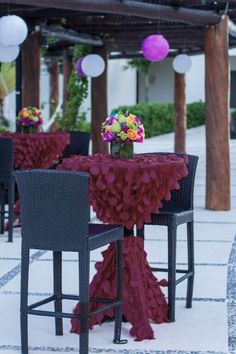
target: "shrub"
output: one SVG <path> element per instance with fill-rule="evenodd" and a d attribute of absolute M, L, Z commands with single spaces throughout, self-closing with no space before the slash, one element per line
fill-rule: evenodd
<path fill-rule="evenodd" d="M 117 112 L 120 110 L 124 112 L 128 111 L 133 114 L 138 116 L 142 121 L 144 125 L 145 129 L 145 134 L 146 138 L 172 132 L 173 130 L 173 125 L 174 105 L 171 103 L 139 103 L 131 106 L 121 106 L 115 109 L 113 109 L 112 113 Z M 205 104 L 202 102 L 195 102 L 187 105 L 187 127 L 189 128 L 198 126 L 204 124 L 205 120 Z"/>
<path fill-rule="evenodd" d="M 233 110 L 231 113 L 231 119 L 232 121 L 236 121 L 236 110 Z"/>
<path fill-rule="evenodd" d="M 188 104 L 187 105 L 187 128 L 190 128 L 205 124 L 205 103 L 204 103 L 201 101 L 197 102 L 195 102 Z"/>

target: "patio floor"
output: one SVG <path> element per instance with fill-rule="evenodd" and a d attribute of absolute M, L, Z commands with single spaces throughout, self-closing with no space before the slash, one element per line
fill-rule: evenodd
<path fill-rule="evenodd" d="M 185 309 L 186 281 L 177 286 L 176 317 L 175 323 L 157 325 L 152 324 L 155 334 L 155 340 L 146 340 L 136 343 L 129 333 L 130 323 L 123 323 L 122 337 L 128 339 L 128 345 L 116 345 L 112 343 L 113 331 L 113 323 L 105 323 L 100 326 L 95 326 L 90 332 L 90 353 L 100 353 L 113 354 L 117 353 L 136 354 L 146 353 L 167 354 L 211 354 L 236 353 L 236 243 L 235 239 L 236 229 L 236 140 L 230 140 L 231 166 L 231 210 L 226 212 L 212 212 L 204 209 L 205 189 L 205 136 L 204 127 L 190 129 L 187 134 L 187 153 L 199 155 L 199 160 L 195 188 L 195 256 L 196 272 L 193 309 Z M 20 286 L 20 229 L 15 229 L 13 244 L 7 243 L 6 235 L 0 238 L 0 353 L 20 354 L 19 302 Z M 30 353 L 79 353 L 78 347 L 78 336 L 70 333 L 70 320 L 64 319 L 64 335 L 56 337 L 54 333 L 54 319 L 44 317 L 29 316 L 29 337 Z M 30 302 L 39 300 L 46 295 L 52 294 L 52 256 L 50 252 L 38 251 L 33 251 L 31 255 L 30 276 Z M 145 246 L 150 264 L 166 265 L 166 227 L 147 226 Z M 63 262 L 63 281 L 65 293 L 76 293 L 78 288 L 77 265 L 76 254 L 64 253 Z M 173 151 L 173 133 L 145 140 L 144 144 L 135 144 L 135 152 Z M 186 240 L 185 227 L 178 227 L 178 242 L 177 263 L 182 266 L 186 264 Z M 91 256 L 91 273 L 94 274 L 94 263 L 101 258 L 100 251 L 94 251 Z M 63 309 L 70 312 L 75 303 L 67 301 Z M 157 274 L 158 279 L 162 279 L 166 274 Z"/>

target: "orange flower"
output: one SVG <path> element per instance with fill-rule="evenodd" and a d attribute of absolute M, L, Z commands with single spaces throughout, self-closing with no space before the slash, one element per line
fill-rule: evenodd
<path fill-rule="evenodd" d="M 134 122 L 134 120 L 135 116 L 131 114 L 127 117 L 126 122 L 128 125 Z"/>
<path fill-rule="evenodd" d="M 128 128 L 127 135 L 128 133 L 128 138 L 131 140 L 136 140 L 138 136 L 137 132 L 133 131 L 135 130 L 129 129 Z"/>
<path fill-rule="evenodd" d="M 111 124 L 110 126 L 108 125 L 106 125 L 105 128 L 105 133 L 110 132 L 111 132 L 112 128 Z"/>

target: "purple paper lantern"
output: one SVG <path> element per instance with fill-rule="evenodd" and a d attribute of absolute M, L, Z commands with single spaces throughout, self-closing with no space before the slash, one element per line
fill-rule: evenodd
<path fill-rule="evenodd" d="M 86 75 L 83 71 L 81 66 L 83 59 L 84 58 L 81 58 L 77 60 L 76 63 L 76 70 L 79 75 L 83 77 L 86 77 Z"/>
<path fill-rule="evenodd" d="M 141 47 L 143 54 L 145 58 L 151 61 L 161 61 L 167 57 L 169 50 L 169 44 L 167 40 L 161 35 L 150 35 L 144 39 Z"/>

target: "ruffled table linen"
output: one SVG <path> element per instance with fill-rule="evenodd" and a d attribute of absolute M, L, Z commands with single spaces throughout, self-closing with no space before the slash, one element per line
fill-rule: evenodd
<path fill-rule="evenodd" d="M 13 140 L 14 160 L 14 165 L 15 169 L 43 168 L 50 168 L 53 163 L 62 153 L 66 146 L 70 142 L 70 138 L 69 134 L 65 132 L 37 133 L 27 134 L 29 133 L 7 133 L 9 132 L 0 134 L 0 138 L 1 137 L 11 138 Z"/>
<path fill-rule="evenodd" d="M 70 143 L 70 137 L 69 133 L 65 132 L 35 133 L 11 133 L 7 132 L 5 133 L 1 133 L 0 137 L 13 139 L 14 165 L 14 169 L 20 169 L 41 168 L 46 169 L 52 166 L 54 161 L 58 160 L 66 146 Z M 14 206 L 14 212 L 15 218 L 18 218 L 20 214 L 20 203 L 18 199 Z M 8 225 L 6 222 L 5 229 L 6 231 L 8 229 Z M 18 225 L 18 222 L 15 222 L 15 225 Z"/>
<path fill-rule="evenodd" d="M 91 156 L 78 156 L 65 159 L 57 169 L 86 172 L 91 174 L 89 189 L 90 193 L 90 202 L 99 219 L 110 224 L 120 224 L 130 229 L 135 225 L 140 229 L 144 223 L 151 222 L 151 213 L 156 212 L 162 207 L 162 200 L 169 200 L 171 196 L 170 191 L 179 188 L 179 180 L 187 175 L 187 160 L 173 155 L 167 156 L 155 154 L 145 154 L 135 155 L 133 160 L 114 159 L 108 155 L 102 154 L 98 154 Z M 154 335 L 150 320 L 156 323 L 168 322 L 167 312 L 168 306 L 160 287 L 168 285 L 164 279 L 159 283 L 148 265 L 142 237 L 129 236 L 124 239 L 124 296 L 123 313 L 125 317 L 131 324 L 130 334 L 138 340 L 153 339 Z M 95 264 L 97 271 L 90 285 L 90 296 L 116 299 L 115 274 L 115 247 L 112 243 L 103 253 L 103 261 Z M 114 311 L 112 309 L 89 319 L 90 329 L 94 324 L 99 324 L 108 318 L 114 318 Z M 79 334 L 79 321 L 73 318 L 71 332 Z M 99 308 L 103 304 L 91 303 L 91 311 Z M 74 313 L 79 313 L 79 303 L 74 310 Z"/>

